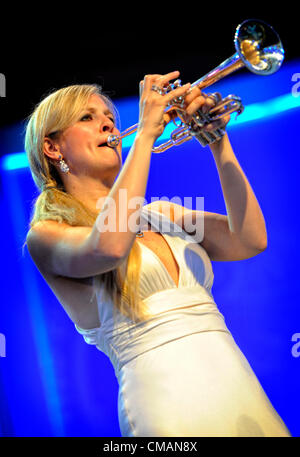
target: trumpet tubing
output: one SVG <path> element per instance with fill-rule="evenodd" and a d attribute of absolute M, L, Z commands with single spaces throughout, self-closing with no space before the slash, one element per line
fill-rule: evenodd
<path fill-rule="evenodd" d="M 202 90 L 210 86 L 221 79 L 238 70 L 245 67 L 253 73 L 260 75 L 270 75 L 277 71 L 280 67 L 284 59 L 284 50 L 282 44 L 278 35 L 272 27 L 263 21 L 250 19 L 243 22 L 236 28 L 234 39 L 234 43 L 236 52 L 217 67 L 193 83 L 191 87 L 197 87 Z M 181 120 L 181 125 L 173 131 L 169 140 L 159 146 L 154 146 L 152 152 L 157 153 L 161 153 L 175 145 L 179 145 L 192 139 L 195 135 L 202 146 L 218 141 L 225 133 L 223 129 L 217 129 L 211 132 L 205 131 L 205 126 L 214 121 L 234 112 L 241 114 L 244 109 L 240 98 L 234 95 L 230 95 L 218 101 L 214 107 L 205 115 L 200 109 L 194 114 L 189 122 L 185 122 L 182 113 L 185 110 L 182 108 L 184 100 L 178 100 L 174 99 L 169 105 L 166 111 L 175 110 L 177 117 Z M 119 135 L 110 135 L 107 141 L 108 145 L 112 147 L 116 147 L 122 139 L 136 132 L 139 124 L 135 124 L 124 131 Z M 165 94 L 181 85 L 180 79 L 165 89 Z"/>

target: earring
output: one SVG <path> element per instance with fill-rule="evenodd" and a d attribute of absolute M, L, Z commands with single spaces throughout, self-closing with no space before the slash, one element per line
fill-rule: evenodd
<path fill-rule="evenodd" d="M 67 173 L 69 172 L 69 168 L 67 164 L 62 157 L 63 156 L 59 156 L 60 160 L 59 162 L 60 168 L 63 173 Z"/>

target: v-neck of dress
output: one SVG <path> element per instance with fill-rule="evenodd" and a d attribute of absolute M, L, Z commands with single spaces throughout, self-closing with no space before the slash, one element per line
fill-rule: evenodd
<path fill-rule="evenodd" d="M 174 250 L 171 244 L 168 240 L 166 236 L 160 231 L 159 232 L 156 228 L 156 232 L 160 234 L 163 238 L 169 247 L 172 253 L 177 265 L 178 273 L 179 271 L 178 278 L 178 284 L 176 284 L 174 280 L 171 276 L 168 270 L 162 261 L 154 251 L 142 242 L 139 242 L 139 244 L 146 248 L 155 257 L 162 267 L 176 288 L 180 288 L 181 278 L 181 268 L 180 263 Z M 147 211 L 147 216 L 143 216 L 147 219 L 148 224 L 153 225 L 149 220 L 148 216 L 149 210 L 143 208 L 143 212 Z M 153 212 L 163 217 L 167 217 L 161 213 L 154 210 L 149 211 Z M 171 224 L 176 224 L 170 220 Z"/>

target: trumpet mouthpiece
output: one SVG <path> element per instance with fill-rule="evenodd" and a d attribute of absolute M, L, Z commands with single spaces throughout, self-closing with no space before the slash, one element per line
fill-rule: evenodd
<path fill-rule="evenodd" d="M 107 142 L 108 146 L 113 148 L 114 147 L 118 146 L 120 142 L 120 138 L 116 135 L 110 135 L 107 140 Z"/>

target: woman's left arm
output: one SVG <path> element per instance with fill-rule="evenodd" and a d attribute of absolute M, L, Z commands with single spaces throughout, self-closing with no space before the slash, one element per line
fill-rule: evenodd
<path fill-rule="evenodd" d="M 222 261 L 240 260 L 255 256 L 267 248 L 267 234 L 265 222 L 261 209 L 251 186 L 236 157 L 232 148 L 227 133 L 219 140 L 209 146 L 214 158 L 218 172 L 227 211 L 227 215 L 208 212 L 191 211 L 184 207 L 184 214 L 192 214 L 192 218 L 195 224 L 197 218 L 204 218 L 204 236 L 201 244 L 206 250 L 211 259 Z M 198 88 L 194 88 L 186 98 L 186 110 L 187 116 L 191 116 L 199 108 L 206 113 L 214 104 L 211 98 L 204 95 Z M 224 119 L 210 124 L 207 130 L 221 127 L 225 128 L 231 116 L 227 115 Z"/>
<path fill-rule="evenodd" d="M 230 232 L 239 242 L 246 249 L 258 253 L 266 249 L 267 245 L 267 234 L 265 222 L 262 212 L 256 197 L 252 188 L 233 151 L 227 133 L 223 138 L 219 141 L 210 145 L 211 150 L 216 164 L 222 189 L 226 207 L 228 220 L 228 228 Z"/>

